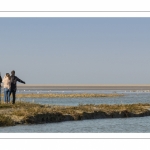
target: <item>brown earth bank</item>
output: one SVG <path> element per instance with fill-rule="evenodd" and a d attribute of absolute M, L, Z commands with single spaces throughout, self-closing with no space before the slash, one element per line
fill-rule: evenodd
<path fill-rule="evenodd" d="M 76 120 L 92 119 L 113 118 L 122 118 L 135 117 L 139 117 L 150 116 L 150 104 L 140 104 L 142 103 L 136 104 L 131 104 L 111 105 L 105 105 L 107 104 L 96 105 L 90 104 L 86 105 L 70 106 L 66 106 L 46 105 L 42 105 L 33 103 L 23 102 L 15 102 L 17 103 L 13 105 L 11 104 L 7 104 L 1 103 L 0 106 L 0 126 L 11 126 L 19 124 L 34 124 L 47 123 Z"/>

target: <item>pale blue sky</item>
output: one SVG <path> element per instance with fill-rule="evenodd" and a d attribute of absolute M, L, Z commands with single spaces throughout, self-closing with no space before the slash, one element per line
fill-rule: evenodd
<path fill-rule="evenodd" d="M 3 77 L 6 72 L 11 72 L 11 70 L 15 70 L 17 76 L 28 84 L 150 84 L 150 71 L 149 67 L 150 61 L 150 18 L 0 18 L 0 71 Z"/>

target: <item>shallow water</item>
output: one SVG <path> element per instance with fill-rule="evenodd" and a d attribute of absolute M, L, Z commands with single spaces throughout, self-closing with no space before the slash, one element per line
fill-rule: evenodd
<path fill-rule="evenodd" d="M 149 117 L 145 117 L 123 118 L 101 119 L 84 120 L 80 121 L 69 121 L 56 123 L 52 123 L 33 125 L 20 125 L 8 127 L 0 127 L 0 132 L 3 133 L 150 133 L 150 117 L 148 116 Z M 123 104 L 144 103 L 150 103 L 150 93 L 142 91 L 138 92 L 124 91 L 115 91 L 115 92 L 119 93 L 123 93 L 126 94 L 122 97 L 106 98 L 107 97 L 97 98 L 49 98 L 28 99 L 23 99 L 21 100 L 26 101 L 43 104 L 61 105 L 65 105 L 76 106 L 80 104 Z M 102 93 L 113 93 L 114 91 L 78 91 L 78 93 L 81 92 L 85 93 L 89 92 Z M 67 91 L 65 92 L 69 92 L 71 91 Z M 61 92 L 63 91 L 58 91 Z M 19 98 L 18 101 L 20 100 Z"/>
<path fill-rule="evenodd" d="M 125 118 L 101 119 L 86 120 L 78 121 L 69 121 L 56 123 L 52 123 L 33 125 L 19 125 L 11 127 L 1 127 L 0 130 L 1 133 L 150 133 L 150 117 L 139 117 L 135 118 Z"/>
<path fill-rule="evenodd" d="M 27 98 L 17 99 L 19 100 L 31 102 L 42 104 L 60 105 L 78 106 L 80 104 L 125 104 L 142 103 L 150 103 L 150 95 L 149 91 L 148 93 L 143 92 L 139 93 L 135 92 L 129 92 L 117 91 L 117 93 L 123 93 L 124 95 L 125 96 L 117 97 L 110 97 L 88 98 Z M 85 93 L 89 93 L 93 91 L 80 91 L 81 92 Z M 114 91 L 107 91 L 110 93 L 114 93 Z M 94 91 L 92 92 L 99 93 L 101 93 L 97 91 Z M 105 92 L 101 92 L 102 93 L 106 93 L 106 90 Z M 79 93 L 78 91 L 77 93 Z"/>

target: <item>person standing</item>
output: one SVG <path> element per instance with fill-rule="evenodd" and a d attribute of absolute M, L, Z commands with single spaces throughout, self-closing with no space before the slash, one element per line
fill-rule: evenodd
<path fill-rule="evenodd" d="M 21 83 L 25 83 L 24 84 L 26 83 L 20 79 L 16 76 L 15 75 L 15 71 L 13 71 L 15 70 L 11 71 L 11 89 L 10 96 L 12 94 L 13 97 L 12 104 L 15 104 L 16 95 L 17 87 L 17 81 Z"/>
<path fill-rule="evenodd" d="M 2 84 L 1 72 L 0 74 L 0 104 L 1 102 L 1 82 Z"/>
<path fill-rule="evenodd" d="M 6 74 L 3 79 L 2 82 L 3 82 L 4 92 L 4 103 L 10 103 L 10 86 L 11 88 L 10 78 L 11 78 L 9 73 L 6 73 Z"/>
<path fill-rule="evenodd" d="M 2 82 L 1 74 L 0 72 L 0 86 Z"/>

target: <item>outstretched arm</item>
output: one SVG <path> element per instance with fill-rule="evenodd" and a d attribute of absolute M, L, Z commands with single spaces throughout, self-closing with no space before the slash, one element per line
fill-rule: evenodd
<path fill-rule="evenodd" d="M 26 83 L 17 77 L 17 81 L 21 83 L 25 83 L 24 84 Z"/>

